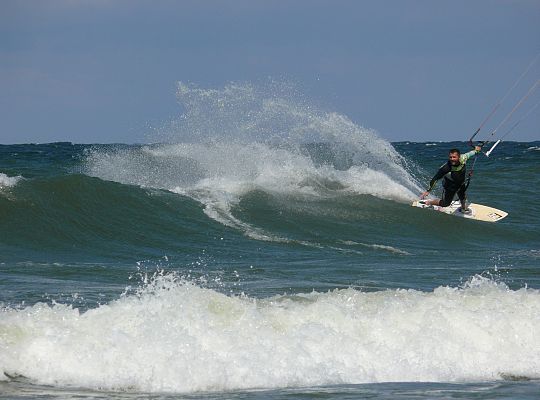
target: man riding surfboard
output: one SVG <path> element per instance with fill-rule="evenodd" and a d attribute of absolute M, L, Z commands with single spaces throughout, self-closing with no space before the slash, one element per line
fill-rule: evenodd
<path fill-rule="evenodd" d="M 428 200 L 423 201 L 425 204 L 446 207 L 450 205 L 457 193 L 459 199 L 461 203 L 461 207 L 460 211 L 464 213 L 470 213 L 466 205 L 466 197 L 465 193 L 468 186 L 465 184 L 466 174 L 466 161 L 481 151 L 481 146 L 475 146 L 475 149 L 462 155 L 459 150 L 454 148 L 449 151 L 449 157 L 447 162 L 441 166 L 430 182 L 429 187 L 426 191 L 421 194 L 421 199 L 424 199 L 434 187 L 437 181 L 443 178 L 443 191 L 440 199 Z"/>

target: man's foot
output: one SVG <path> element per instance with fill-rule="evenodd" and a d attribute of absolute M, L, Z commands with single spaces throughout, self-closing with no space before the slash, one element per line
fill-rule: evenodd
<path fill-rule="evenodd" d="M 472 210 L 469 208 L 460 207 L 458 210 L 460 212 L 464 214 L 467 214 L 468 215 L 472 213 Z"/>

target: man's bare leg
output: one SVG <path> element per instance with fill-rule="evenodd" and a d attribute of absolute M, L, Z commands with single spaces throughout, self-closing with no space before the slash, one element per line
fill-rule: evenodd
<path fill-rule="evenodd" d="M 430 205 L 434 205 L 438 206 L 440 201 L 440 199 L 434 199 L 430 200 L 423 200 L 424 204 Z"/>

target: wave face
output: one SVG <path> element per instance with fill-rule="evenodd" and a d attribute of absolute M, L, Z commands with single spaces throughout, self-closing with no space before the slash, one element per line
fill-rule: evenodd
<path fill-rule="evenodd" d="M 393 290 L 369 293 L 348 289 L 258 299 L 245 296 L 230 296 L 177 279 L 174 275 L 160 275 L 136 293 L 82 313 L 70 306 L 38 304 L 20 310 L 8 309 L 1 312 L 0 347 L 4 348 L 0 369 L 10 375 L 22 375 L 43 384 L 80 386 L 90 388 L 160 392 L 224 391 L 239 389 L 311 386 L 355 383 L 421 381 L 425 382 L 491 380 L 507 376 L 540 378 L 540 291 L 532 289 L 510 290 L 503 285 L 477 276 L 461 288 L 439 287 L 431 292 L 411 290 Z"/>

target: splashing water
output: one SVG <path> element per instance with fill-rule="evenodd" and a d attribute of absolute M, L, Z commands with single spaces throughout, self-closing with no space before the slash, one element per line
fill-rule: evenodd
<path fill-rule="evenodd" d="M 509 290 L 505 285 L 477 276 L 461 288 L 440 287 L 431 292 L 411 290 L 391 290 L 369 293 L 348 289 L 257 299 L 244 296 L 228 296 L 213 290 L 199 287 L 172 274 L 159 274 L 135 293 L 83 313 L 71 306 L 38 304 L 19 310 L 0 310 L 0 370 L 12 376 L 18 374 L 44 384 L 65 385 L 110 389 L 178 392 L 217 391 L 252 388 L 290 387 L 350 383 L 420 381 L 472 381 L 500 379 L 509 376 L 540 377 L 540 350 L 537 345 L 540 323 L 540 293 L 533 289 Z"/>
<path fill-rule="evenodd" d="M 9 176 L 3 173 L 0 173 L 0 189 L 14 186 L 23 178 L 20 176 Z"/>
<path fill-rule="evenodd" d="M 360 127 L 341 114 L 324 112 L 308 104 L 283 85 L 275 85 L 269 88 L 258 88 L 249 84 L 231 84 L 220 90 L 205 90 L 179 82 L 177 91 L 179 100 L 186 110 L 183 115 L 157 134 L 157 138 L 168 143 L 118 150 L 114 152 L 93 151 L 87 158 L 86 173 L 105 179 L 126 183 L 169 190 L 191 197 L 203 203 L 208 216 L 226 225 L 234 227 L 257 239 L 274 240 L 270 236 L 235 217 L 230 209 L 246 194 L 255 190 L 261 190 L 274 195 L 319 198 L 338 196 L 349 193 L 367 195 L 404 202 L 410 201 L 419 190 L 419 186 L 411 175 L 406 161 L 391 145 L 371 130 Z"/>

